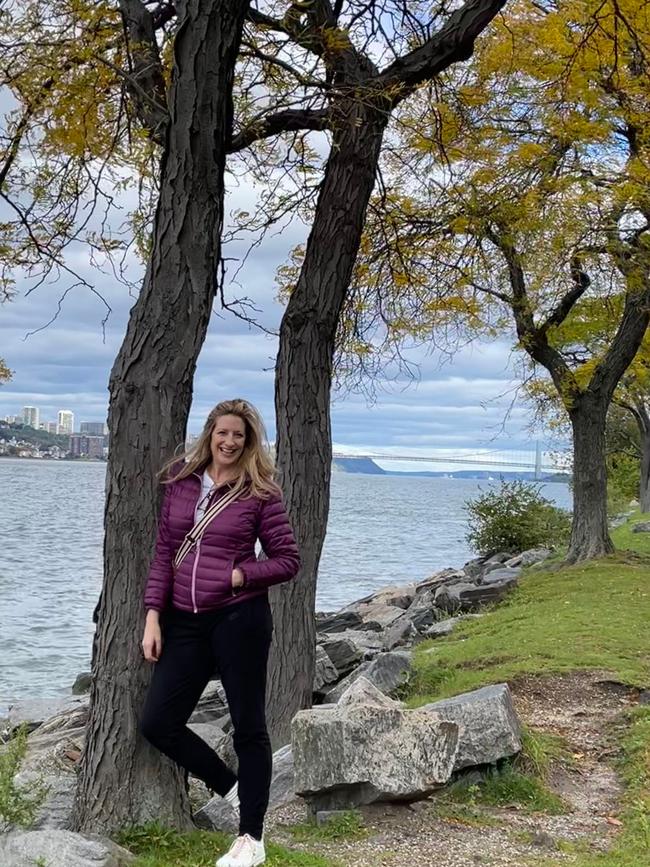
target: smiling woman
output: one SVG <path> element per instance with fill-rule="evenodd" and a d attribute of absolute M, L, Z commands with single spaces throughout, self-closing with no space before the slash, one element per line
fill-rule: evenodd
<path fill-rule="evenodd" d="M 152 744 L 237 807 L 241 801 L 239 835 L 230 852 L 217 862 L 218 867 L 246 867 L 264 862 L 263 821 L 268 802 L 272 761 L 265 716 L 266 672 L 273 627 L 267 588 L 294 578 L 300 566 L 299 555 L 279 489 L 273 479 L 274 467 L 269 454 L 263 423 L 257 410 L 242 399 L 221 402 L 211 411 L 195 447 L 164 469 L 166 487 L 155 552 L 145 593 L 146 620 L 142 645 L 146 660 L 156 664 L 141 723 L 142 733 Z M 233 743 L 238 757 L 238 777 L 186 724 L 216 666 L 220 672 L 234 727 Z M 263 561 L 256 560 L 255 543 L 259 539 L 266 557 Z"/>

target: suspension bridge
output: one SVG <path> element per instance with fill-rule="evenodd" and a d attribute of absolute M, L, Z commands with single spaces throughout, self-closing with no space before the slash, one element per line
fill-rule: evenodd
<path fill-rule="evenodd" d="M 507 468 L 514 470 L 533 471 L 536 479 L 545 475 L 561 472 L 566 472 L 566 468 L 553 463 L 549 455 L 543 452 L 541 443 L 537 442 L 534 450 L 480 450 L 476 452 L 422 455 L 415 455 L 388 453 L 354 453 L 338 450 L 333 451 L 333 460 L 341 459 L 356 460 L 366 459 L 381 463 L 386 461 L 462 465 L 469 468 L 477 467 L 492 468 L 496 470 Z"/>

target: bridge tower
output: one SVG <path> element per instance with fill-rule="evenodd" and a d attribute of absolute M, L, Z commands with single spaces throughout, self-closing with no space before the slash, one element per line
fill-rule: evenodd
<path fill-rule="evenodd" d="M 542 464 L 542 450 L 541 443 L 538 439 L 536 442 L 535 466 L 534 475 L 536 481 L 540 480 L 542 476 L 541 470 Z"/>

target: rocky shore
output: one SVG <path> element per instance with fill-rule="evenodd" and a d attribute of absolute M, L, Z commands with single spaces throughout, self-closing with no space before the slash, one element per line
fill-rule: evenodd
<path fill-rule="evenodd" d="M 497 684 L 411 711 L 399 701 L 411 676 L 411 651 L 418 642 L 447 635 L 465 618 L 480 617 L 483 607 L 500 602 L 517 583 L 521 568 L 544 560 L 550 552 L 540 549 L 513 556 L 507 552 L 471 561 L 460 570 L 446 569 L 420 582 L 384 588 L 335 612 L 316 613 L 317 638 L 313 709 L 298 712 L 292 723 L 292 742 L 275 751 L 270 813 L 300 798 L 316 821 L 323 822 L 335 811 L 385 802 L 416 803 L 473 768 L 494 764 L 521 750 L 519 724 L 507 684 Z M 19 703 L 10 708 L 8 717 L 0 722 L 5 739 L 23 722 L 30 730 L 27 753 L 16 782 L 30 787 L 42 780 L 49 789 L 31 832 L 8 829 L 0 839 L 0 862 L 7 867 L 33 865 L 39 845 L 49 867 L 85 867 L 89 864 L 116 867 L 129 862 L 128 854 L 111 845 L 68 832 L 77 765 L 83 749 L 88 703 L 86 694 L 60 701 Z M 189 724 L 236 770 L 230 719 L 220 682 L 210 681 Z M 221 797 L 210 798 L 202 784 L 193 782 L 190 791 L 198 826 L 233 831 L 238 817 Z"/>

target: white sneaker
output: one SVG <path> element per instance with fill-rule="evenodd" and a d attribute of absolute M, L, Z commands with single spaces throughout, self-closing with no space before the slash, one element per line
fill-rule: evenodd
<path fill-rule="evenodd" d="M 216 867 L 255 867 L 265 862 L 265 850 L 263 841 L 256 840 L 247 834 L 236 838 L 228 852 L 216 861 Z"/>

